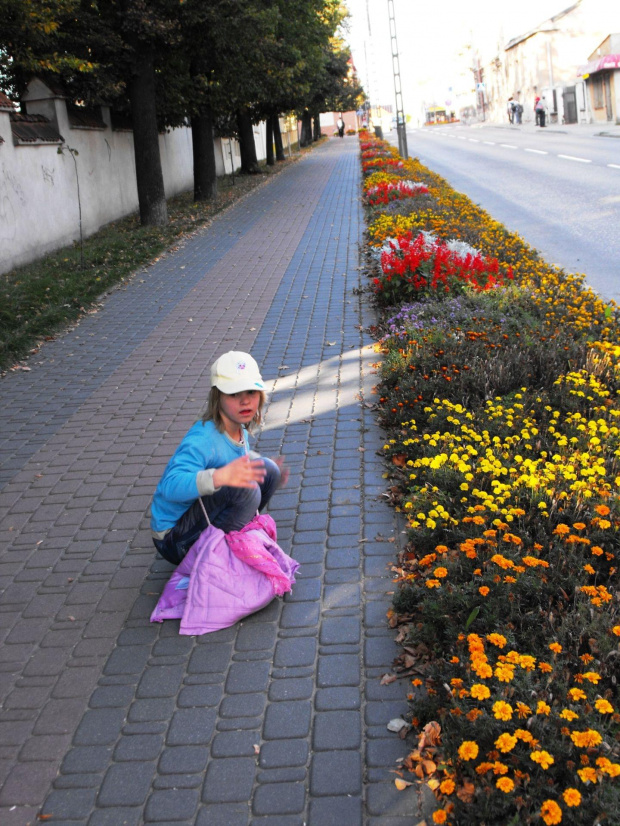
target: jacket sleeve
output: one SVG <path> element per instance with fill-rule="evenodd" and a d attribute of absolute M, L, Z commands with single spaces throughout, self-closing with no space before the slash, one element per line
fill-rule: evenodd
<path fill-rule="evenodd" d="M 166 499 L 172 502 L 188 502 L 208 493 L 208 481 L 204 473 L 211 458 L 207 449 L 186 437 L 181 443 L 168 465 L 160 482 L 159 491 Z M 199 475 L 201 479 L 200 487 L 204 493 L 199 490 Z M 212 485 L 212 472 L 211 474 L 211 487 Z"/>

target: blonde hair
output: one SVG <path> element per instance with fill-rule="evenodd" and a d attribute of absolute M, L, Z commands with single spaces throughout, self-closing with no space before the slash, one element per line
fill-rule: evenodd
<path fill-rule="evenodd" d="M 225 428 L 221 410 L 221 397 L 225 394 L 216 387 L 211 387 L 206 407 L 201 418 L 203 424 L 209 421 L 213 421 L 215 425 L 220 432 L 224 432 Z M 252 432 L 259 427 L 262 422 L 262 412 L 265 402 L 266 397 L 264 391 L 255 391 L 259 392 L 260 398 L 257 412 L 247 427 L 248 431 Z"/>

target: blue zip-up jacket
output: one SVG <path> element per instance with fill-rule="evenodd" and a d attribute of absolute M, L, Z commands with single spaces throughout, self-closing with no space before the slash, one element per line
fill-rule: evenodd
<path fill-rule="evenodd" d="M 190 506 L 201 496 L 213 494 L 212 472 L 249 452 L 247 434 L 244 429 L 244 445 L 237 444 L 229 437 L 218 430 L 213 421 L 198 421 L 190 428 L 170 460 L 158 484 L 151 505 L 151 528 L 153 532 L 160 533 L 171 529 Z"/>

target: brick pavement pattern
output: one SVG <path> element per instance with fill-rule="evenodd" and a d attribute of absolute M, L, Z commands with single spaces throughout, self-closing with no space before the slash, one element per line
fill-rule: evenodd
<path fill-rule="evenodd" d="M 8 375 L 1 383 L 2 457 L 0 584 L 0 822 L 5 826 L 33 825 L 40 814 L 47 822 L 93 826 L 164 824 L 207 826 L 409 826 L 419 818 L 419 802 L 412 791 L 396 792 L 392 769 L 410 748 L 385 728 L 389 720 L 406 712 L 406 684 L 379 685 L 398 650 L 384 620 L 393 587 L 389 570 L 398 538 L 394 515 L 382 500 L 381 434 L 370 409 L 374 354 L 366 331 L 373 315 L 360 296 L 359 248 L 362 236 L 358 140 L 329 141 L 229 209 L 106 299 L 101 309 L 43 350 L 31 372 Z M 270 401 L 257 448 L 266 455 L 285 454 L 292 471 L 289 486 L 275 495 L 270 506 L 281 546 L 302 564 L 293 592 L 232 628 L 199 637 L 179 637 L 177 621 L 152 625 L 147 621 L 172 568 L 154 553 L 148 527 L 148 505 L 157 480 L 181 436 L 198 416 L 206 396 L 211 361 L 228 348 L 253 352 L 268 383 Z"/>

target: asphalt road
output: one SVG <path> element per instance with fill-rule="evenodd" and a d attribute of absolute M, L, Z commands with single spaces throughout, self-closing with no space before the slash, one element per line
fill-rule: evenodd
<path fill-rule="evenodd" d="M 521 129 L 487 125 L 479 126 L 448 125 L 407 131 L 409 157 L 418 157 L 422 163 L 445 178 L 457 190 L 464 193 L 510 229 L 517 232 L 551 263 L 558 264 L 570 272 L 586 273 L 588 284 L 606 298 L 620 302 L 620 139 L 599 134 L 568 132 L 565 127 L 538 129 L 525 127 Z M 397 145 L 396 131 L 388 135 L 388 140 Z"/>

